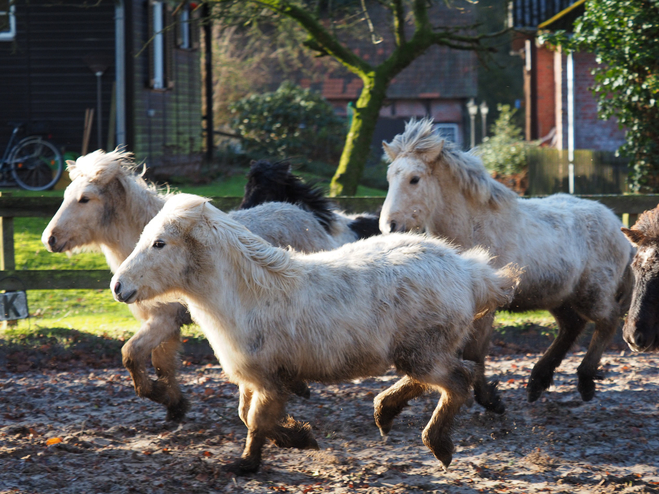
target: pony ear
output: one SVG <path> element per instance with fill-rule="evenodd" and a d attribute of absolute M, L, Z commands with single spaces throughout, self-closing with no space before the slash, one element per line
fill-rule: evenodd
<path fill-rule="evenodd" d="M 391 161 L 395 160 L 398 154 L 393 148 L 393 147 L 389 145 L 386 141 L 382 141 L 382 143 L 383 149 Z"/>
<path fill-rule="evenodd" d="M 72 160 L 66 160 L 67 168 L 68 173 L 70 178 L 72 181 L 80 175 L 80 173 L 77 169 L 76 165 L 76 161 Z"/>
<path fill-rule="evenodd" d="M 446 141 L 441 140 L 437 145 L 426 151 L 422 154 L 422 159 L 427 163 L 431 164 L 436 162 L 440 157 L 443 151 L 444 146 Z"/>
<path fill-rule="evenodd" d="M 621 232 L 625 235 L 632 245 L 636 246 L 640 246 L 644 242 L 646 238 L 645 234 L 639 230 L 635 229 L 631 229 L 623 227 L 621 227 Z"/>

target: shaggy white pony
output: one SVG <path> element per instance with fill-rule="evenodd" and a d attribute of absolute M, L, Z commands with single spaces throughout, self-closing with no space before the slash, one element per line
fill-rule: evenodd
<path fill-rule="evenodd" d="M 118 149 L 109 153 L 99 150 L 81 157 L 76 161 L 67 161 L 69 174 L 72 181 L 65 191 L 63 203 L 44 231 L 41 239 L 50 252 L 70 252 L 83 249 L 101 250 L 113 272 L 133 250 L 145 225 L 160 211 L 168 195 L 160 192 L 135 172 L 135 166 L 131 154 Z M 122 347 L 123 363 L 131 374 L 137 394 L 167 406 L 167 420 L 181 421 L 189 407 L 188 401 L 182 394 L 176 377 L 181 326 L 191 322 L 186 310 L 179 304 L 158 305 L 136 304 L 131 309 L 136 318 L 142 321 L 141 329 Z M 298 250 L 308 252 L 335 248 L 341 244 L 335 237 L 329 235 L 313 215 L 294 205 L 282 203 L 269 203 L 250 210 L 232 212 L 232 217 L 275 245 L 290 246 Z M 145 365 L 150 355 L 158 380 L 150 379 Z M 305 383 L 291 383 L 300 394 L 308 394 Z"/>
<path fill-rule="evenodd" d="M 380 228 L 384 233 L 402 231 L 422 231 L 449 239 L 466 249 L 484 245 L 495 257 L 495 265 L 502 266 L 512 261 L 524 269 L 514 300 L 506 309 L 513 311 L 548 309 L 558 322 L 560 333 L 533 370 L 527 388 L 528 401 L 535 401 L 551 384 L 554 372 L 589 320 L 596 325 L 587 353 L 578 369 L 578 389 L 585 402 L 594 397 L 599 362 L 603 351 L 611 340 L 629 305 L 633 280 L 630 265 L 634 250 L 620 231 L 621 223 L 612 211 L 597 202 L 560 194 L 541 199 L 523 199 L 492 178 L 476 155 L 464 152 L 434 132 L 432 120 L 408 121 L 405 132 L 383 147 L 392 161 L 388 169 L 389 190 L 380 216 Z M 477 362 L 482 370 L 491 332 L 491 320 L 483 320 L 474 340 L 465 349 L 465 357 Z M 491 386 L 487 388 L 482 371 L 475 380 L 476 399 L 487 408 L 503 412 L 503 407 Z"/>
<path fill-rule="evenodd" d="M 423 441 L 446 467 L 451 462 L 453 447 L 449 432 L 455 413 L 468 397 L 472 376 L 471 365 L 460 358 L 460 351 L 470 334 L 474 318 L 509 302 L 517 280 L 517 271 L 511 267 L 493 270 L 488 253 L 479 247 L 460 254 L 445 241 L 408 234 L 371 237 L 330 251 L 306 255 L 272 246 L 202 198 L 182 193 L 169 199 L 159 214 L 146 226 L 135 249 L 114 274 L 111 284 L 116 300 L 130 303 L 156 299 L 181 300 L 204 332 L 229 378 L 241 387 L 240 416 L 249 430 L 243 457 L 232 467 L 239 475 L 258 470 L 265 438 L 275 439 L 276 444 L 304 448 L 318 446 L 308 430 L 291 420 L 281 423 L 288 394 L 286 383 L 291 379 L 333 382 L 384 373 L 391 364 L 406 378 L 376 398 L 375 419 L 383 434 L 387 433 L 396 414 L 402 409 L 401 401 L 432 387 L 443 392 L 439 404 L 423 433 Z"/>

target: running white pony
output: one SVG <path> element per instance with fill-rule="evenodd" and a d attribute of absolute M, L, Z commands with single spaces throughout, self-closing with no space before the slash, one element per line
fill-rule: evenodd
<path fill-rule="evenodd" d="M 157 216 L 146 226 L 135 249 L 114 274 L 111 285 L 116 300 L 131 304 L 156 299 L 182 300 L 210 342 L 227 376 L 240 386 L 240 417 L 249 429 L 244 453 L 231 469 L 240 475 L 258 470 L 266 438 L 283 447 L 318 448 L 309 429 L 291 419 L 282 421 L 289 392 L 285 384 L 291 380 L 337 381 L 382 374 L 392 365 L 407 378 L 376 397 L 375 419 L 384 436 L 399 410 L 397 397 L 413 388 L 419 394 L 430 387 L 442 391 L 441 399 L 422 436 L 424 443 L 446 467 L 452 460 L 453 444 L 449 435 L 454 415 L 469 396 L 473 365 L 461 359 L 459 353 L 471 331 L 474 318 L 509 302 L 519 273 L 512 267 L 493 270 L 488 253 L 479 247 L 460 254 L 442 240 L 406 234 L 371 237 L 330 251 L 307 255 L 274 247 L 198 196 L 183 194 L 171 197 Z"/>
<path fill-rule="evenodd" d="M 391 161 L 388 170 L 389 189 L 381 212 L 380 225 L 382 232 L 421 231 L 447 238 L 466 249 L 482 245 L 495 256 L 495 264 L 499 266 L 514 262 L 524 270 L 515 298 L 506 309 L 519 312 L 547 308 L 559 324 L 559 335 L 533 370 L 527 388 L 528 401 L 534 402 L 551 385 L 554 372 L 589 320 L 595 323 L 595 330 L 587 352 L 578 370 L 578 389 L 584 402 L 593 399 L 601 354 L 613 336 L 629 306 L 633 281 L 630 265 L 634 250 L 620 230 L 621 223 L 611 210 L 596 202 L 559 194 L 541 199 L 522 199 L 490 176 L 477 156 L 462 151 L 433 132 L 433 120 L 408 121 L 404 133 L 395 137 L 390 144 L 382 143 Z M 487 386 L 484 375 L 484 360 L 488 350 L 491 331 L 491 320 L 481 320 L 473 341 L 466 347 L 464 357 L 479 363 L 479 369 L 474 388 L 477 401 L 492 410 L 502 412 L 503 408 L 493 386 Z"/>
<path fill-rule="evenodd" d="M 132 154 L 118 150 L 109 153 L 99 150 L 72 161 L 67 161 L 69 174 L 72 181 L 65 191 L 62 205 L 43 232 L 42 241 L 51 252 L 70 252 L 83 249 L 102 250 L 113 273 L 121 263 L 133 250 L 145 225 L 159 212 L 168 196 L 136 174 Z M 167 420 L 181 421 L 189 408 L 188 400 L 182 394 L 176 377 L 181 325 L 191 323 L 189 313 L 179 304 L 152 306 L 137 304 L 130 307 L 134 316 L 142 322 L 141 329 L 122 347 L 123 363 L 130 373 L 138 395 L 162 404 L 167 408 Z M 343 243 L 327 232 L 312 213 L 290 204 L 272 202 L 249 210 L 231 212 L 233 218 L 274 244 L 291 247 L 307 252 L 336 248 Z M 145 365 L 150 355 L 157 377 L 156 381 L 150 378 Z M 305 383 L 291 383 L 299 394 L 309 394 Z"/>

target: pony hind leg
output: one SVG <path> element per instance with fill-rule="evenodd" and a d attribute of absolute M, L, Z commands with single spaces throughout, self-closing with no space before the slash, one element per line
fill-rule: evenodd
<path fill-rule="evenodd" d="M 424 429 L 422 435 L 422 439 L 424 443 L 441 463 L 445 470 L 451 463 L 454 450 L 454 445 L 450 435 L 454 419 L 460 408 L 469 398 L 470 390 L 474 376 L 474 366 L 469 362 L 456 360 L 451 370 L 447 373 L 444 363 L 442 371 L 428 377 L 428 384 L 438 387 L 442 394 L 430 420 Z"/>
<path fill-rule="evenodd" d="M 583 401 L 590 401 L 594 397 L 595 391 L 595 380 L 599 380 L 604 377 L 598 372 L 600 362 L 603 352 L 610 343 L 614 336 L 619 324 L 618 318 L 612 318 L 609 320 L 599 321 L 596 323 L 594 332 L 587 351 L 582 361 L 577 370 L 578 380 L 578 389 Z"/>
<path fill-rule="evenodd" d="M 473 382 L 474 396 L 475 400 L 488 411 L 500 414 L 505 413 L 505 406 L 498 393 L 497 385 L 498 381 L 488 382 L 485 373 L 485 360 L 489 350 L 492 332 L 493 330 L 492 325 L 494 318 L 494 314 L 489 314 L 484 317 L 474 322 L 474 330 L 463 351 L 463 358 L 475 363 L 475 369 Z"/>
<path fill-rule="evenodd" d="M 403 410 L 408 404 L 409 400 L 417 397 L 428 389 L 426 385 L 408 376 L 404 376 L 399 381 L 376 396 L 374 400 L 374 418 L 382 436 L 386 437 L 391 430 L 394 420 Z"/>
<path fill-rule="evenodd" d="M 555 318 L 559 327 L 559 331 L 557 336 L 548 349 L 541 358 L 535 365 L 531 373 L 527 387 L 527 398 L 529 402 L 535 402 L 552 383 L 555 370 L 560 364 L 573 344 L 586 326 L 586 319 L 576 312 L 568 303 L 556 309 L 551 309 L 550 312 Z"/>

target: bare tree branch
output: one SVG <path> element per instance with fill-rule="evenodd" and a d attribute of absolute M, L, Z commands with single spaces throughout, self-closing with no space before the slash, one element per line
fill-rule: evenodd
<path fill-rule="evenodd" d="M 315 46 L 321 47 L 323 51 L 331 55 L 352 72 L 363 78 L 369 73 L 373 71 L 372 66 L 358 56 L 351 50 L 340 43 L 338 39 L 325 29 L 323 25 L 306 10 L 285 0 L 254 0 L 254 3 L 261 5 L 269 9 L 287 16 L 296 21 L 310 36 L 315 42 Z"/>
<path fill-rule="evenodd" d="M 404 29 L 404 23 L 405 19 L 404 6 L 402 0 L 393 0 L 390 7 L 392 11 L 393 16 L 394 34 L 396 46 L 403 46 L 406 42 L 406 37 Z"/>

